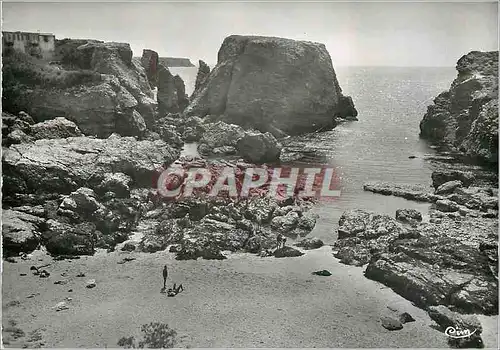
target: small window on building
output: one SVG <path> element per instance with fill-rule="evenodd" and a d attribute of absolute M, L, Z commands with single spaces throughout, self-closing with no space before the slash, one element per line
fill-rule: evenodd
<path fill-rule="evenodd" d="M 49 36 L 45 35 L 44 38 L 44 40 L 45 42 L 49 42 Z"/>

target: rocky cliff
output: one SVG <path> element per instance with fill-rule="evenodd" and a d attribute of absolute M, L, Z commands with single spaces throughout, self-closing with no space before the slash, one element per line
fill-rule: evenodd
<path fill-rule="evenodd" d="M 37 122 L 58 117 L 64 117 L 76 123 L 84 134 L 106 137 L 116 131 L 123 135 L 141 136 L 146 126 L 153 126 L 157 107 L 143 67 L 139 60 L 132 59 L 132 52 L 128 44 L 66 39 L 57 42 L 56 54 L 59 60 L 57 64 L 48 65 L 44 62 L 20 53 L 13 53 L 3 58 L 3 95 L 2 99 L 4 110 L 16 114 L 22 111 L 28 112 Z"/>
<path fill-rule="evenodd" d="M 226 122 L 257 128 L 265 132 L 269 131 L 276 135 L 276 128 L 291 134 L 298 134 L 310 131 L 332 129 L 335 125 L 335 117 L 355 117 L 357 113 L 351 99 L 342 95 L 342 91 L 337 80 L 330 56 L 324 44 L 271 37 L 241 36 L 233 35 L 224 40 L 218 54 L 218 62 L 203 83 L 199 84 L 185 113 L 197 116 L 216 115 Z"/>
<path fill-rule="evenodd" d="M 458 60 L 456 68 L 458 72 L 457 78 L 453 82 L 449 90 L 442 93 L 434 99 L 434 104 L 428 107 L 427 112 L 420 124 L 421 137 L 447 146 L 458 150 L 473 158 L 489 163 L 498 164 L 498 52 L 483 52 L 473 51 Z"/>

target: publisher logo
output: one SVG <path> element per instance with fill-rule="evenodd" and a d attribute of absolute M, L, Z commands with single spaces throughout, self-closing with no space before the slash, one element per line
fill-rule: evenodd
<path fill-rule="evenodd" d="M 461 329 L 450 326 L 446 328 L 445 333 L 448 337 L 457 339 L 470 337 L 471 336 L 477 331 L 476 329 L 472 332 L 468 329 Z"/>

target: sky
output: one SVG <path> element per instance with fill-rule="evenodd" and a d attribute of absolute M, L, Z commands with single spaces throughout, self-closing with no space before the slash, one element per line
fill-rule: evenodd
<path fill-rule="evenodd" d="M 210 64 L 217 63 L 217 53 L 224 38 L 232 34 L 276 36 L 325 43 L 335 66 L 454 66 L 461 56 L 473 50 L 487 51 L 498 50 L 498 4 L 494 2 L 467 3 L 461 2 L 172 2 L 73 2 L 34 2 L 4 1 L 2 11 L 2 30 L 11 31 L 53 32 L 58 39 L 69 38 L 95 39 L 130 43 L 135 56 L 141 56 L 143 48 L 150 48 L 158 52 L 160 56 L 187 57 L 194 63 L 201 59 Z"/>

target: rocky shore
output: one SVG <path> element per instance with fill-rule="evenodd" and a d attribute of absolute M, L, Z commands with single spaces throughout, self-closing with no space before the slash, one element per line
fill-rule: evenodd
<path fill-rule="evenodd" d="M 412 209 L 398 209 L 394 217 L 361 210 L 346 211 L 339 220 L 338 239 L 334 245 L 334 256 L 346 265 L 365 266 L 364 276 L 387 286 L 419 307 L 428 311 L 430 317 L 439 324 L 443 331 L 448 327 L 477 330 L 475 335 L 459 339 L 450 338 L 449 343 L 451 347 L 484 347 L 481 337 L 482 326 L 477 318 L 468 314 L 498 315 L 498 171 L 472 164 L 470 159 L 491 164 L 497 162 L 498 148 L 498 109 L 492 107 L 498 102 L 498 52 L 489 53 L 472 52 L 459 60 L 457 65 L 458 77 L 452 84 L 451 89 L 437 97 L 420 124 L 421 136 L 446 145 L 448 150 L 444 155 L 430 159 L 437 169 L 432 173 L 431 186 L 425 182 L 420 185 L 372 182 L 365 183 L 364 190 L 381 195 L 391 195 L 415 201 L 432 203 L 429 213 L 429 220 L 424 223 L 422 213 Z"/>
<path fill-rule="evenodd" d="M 170 165 L 184 169 L 205 168 L 216 174 L 229 167 L 236 175 L 236 185 L 241 189 L 241 173 L 254 166 L 269 171 L 291 158 L 282 152 L 282 142 L 292 135 L 329 130 L 345 120 L 356 120 L 357 114 L 352 98 L 343 95 L 324 44 L 269 37 L 231 36 L 224 40 L 218 54 L 218 64 L 211 70 L 201 60 L 193 96 L 186 96 L 183 79 L 172 73 L 154 50 L 145 49 L 141 58 L 133 58 L 129 44 L 64 38 L 56 43 L 56 60 L 50 63 L 18 52 L 9 52 L 3 59 L 2 163 L 3 167 L 2 231 L 4 256 L 9 263 L 9 298 L 15 297 L 14 278 L 27 277 L 28 262 L 39 261 L 28 271 L 38 282 L 23 280 L 23 287 L 36 288 L 55 271 L 66 279 L 57 279 L 52 287 L 76 282 L 83 274 L 68 266 L 81 258 L 81 268 L 90 268 L 94 276 L 85 285 L 90 291 L 102 282 L 94 278 L 105 271 L 119 288 L 105 284 L 102 306 L 120 312 L 115 300 L 142 294 L 143 283 L 156 284 L 144 271 L 166 259 L 182 272 L 189 283 L 205 292 L 193 298 L 196 308 L 203 309 L 214 299 L 218 310 L 227 307 L 227 286 L 236 287 L 237 282 L 248 287 L 237 300 L 230 299 L 253 322 L 262 321 L 260 316 L 248 315 L 247 300 L 263 303 L 262 296 L 276 299 L 276 291 L 295 297 L 283 275 L 285 260 L 296 261 L 298 294 L 300 325 L 307 325 L 302 313 L 320 315 L 325 325 L 323 298 L 311 298 L 311 285 L 330 302 L 338 296 L 328 294 L 330 286 L 344 297 L 333 304 L 350 309 L 356 306 L 349 289 L 331 282 L 310 284 L 313 278 L 337 277 L 348 285 L 348 278 L 337 271 L 327 271 L 333 259 L 321 240 L 309 236 L 316 224 L 317 216 L 311 212 L 316 200 L 281 193 L 272 199 L 257 190 L 244 199 L 227 196 L 207 197 L 213 182 L 190 198 L 164 198 L 158 179 Z M 473 171 L 445 168 L 432 174 L 432 187 L 382 183 L 366 183 L 365 191 L 432 203 L 429 222 L 422 222 L 423 213 L 402 208 L 395 213 L 395 218 L 361 210 L 348 211 L 342 216 L 333 255 L 344 265 L 366 266 L 365 275 L 370 280 L 369 288 L 357 279 L 355 292 L 373 289 L 374 281 L 382 283 L 423 310 L 411 309 L 423 323 L 434 319 L 442 328 L 458 319 L 462 325 L 477 325 L 478 334 L 469 343 L 459 342 L 458 346 L 482 346 L 480 321 L 463 318 L 460 313 L 498 314 L 498 175 L 495 183 Z M 460 95 L 461 113 L 469 107 L 468 136 L 438 137 L 431 130 L 422 133 L 474 157 L 493 162 L 495 133 L 482 125 L 483 121 L 494 124 L 491 72 L 497 71 L 490 55 L 471 53 L 459 62 L 459 77 L 447 95 Z M 371 318 L 365 321 L 373 330 L 411 328 L 412 315 L 394 309 L 379 325 L 379 310 L 370 310 Z M 444 120 L 432 111 L 443 108 L 438 97 L 421 124 L 424 131 L 437 120 L 436 131 L 456 117 L 453 106 Z M 73 287 L 57 293 L 56 313 L 69 309 Z M 130 278 L 122 269 L 115 277 L 117 266 L 135 260 L 140 263 L 131 272 L 136 279 L 131 288 L 123 280 Z M 358 335 L 337 323 L 348 339 L 335 345 L 357 346 Z M 180 157 L 183 145 L 195 143 L 201 157 Z M 391 341 L 375 336 L 379 345 L 413 344 L 394 335 Z M 330 346 L 331 330 L 319 340 L 308 340 L 307 345 Z M 240 274 L 249 272 L 244 260 L 260 271 L 242 283 Z M 29 325 L 26 314 L 16 314 L 15 301 L 3 307 Z M 85 296 L 78 310 L 91 309 L 93 297 Z M 462 89 L 467 79 L 483 84 L 482 88 Z M 384 309 L 394 295 L 382 299 L 370 294 Z M 276 249 L 278 235 L 290 239 L 284 247 Z M 15 324 L 10 326 L 9 341 L 20 334 Z M 361 333 L 363 321 L 346 322 Z M 84 324 L 96 314 L 83 314 L 77 319 Z M 281 315 L 273 311 L 273 318 L 263 323 L 270 327 Z M 144 309 L 156 315 L 161 308 L 150 304 Z M 119 257 L 126 256 L 111 267 L 105 260 Z M 234 258 L 238 268 L 219 265 Z M 269 260 L 276 264 L 267 275 L 264 266 Z M 222 283 L 209 276 L 214 267 L 217 271 Z M 217 340 L 214 345 L 231 346 L 238 345 Z M 183 178 L 168 183 L 184 187 Z M 49 345 L 70 345 L 60 339 Z M 248 335 L 244 344 L 256 345 Z M 282 282 L 278 287 L 268 287 L 277 280 Z M 209 312 L 213 321 L 221 315 Z M 418 339 L 418 344 L 426 346 L 426 339 Z M 107 339 L 95 345 L 108 346 Z M 43 285 L 49 296 L 54 291 Z M 198 327 L 211 329 L 208 322 Z M 486 61 L 488 69 L 478 67 Z M 26 298 L 37 299 L 35 292 Z M 145 298 L 153 298 L 149 289 Z"/>
<path fill-rule="evenodd" d="M 476 160 L 491 164 L 495 167 L 498 163 L 498 51 L 488 52 L 472 51 L 458 60 L 456 68 L 458 73 L 449 90 L 442 93 L 434 99 L 434 104 L 430 106 L 420 124 L 420 135 L 424 138 L 452 149 L 457 150 Z"/>

